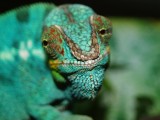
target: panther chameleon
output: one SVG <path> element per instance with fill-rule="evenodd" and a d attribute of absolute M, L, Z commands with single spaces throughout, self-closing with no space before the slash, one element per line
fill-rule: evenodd
<path fill-rule="evenodd" d="M 84 5 L 76 4 L 67 4 L 56 7 L 55 5 L 46 3 L 39 3 L 21 7 L 0 15 L 0 83 L 0 120 L 27 120 L 31 118 L 38 120 L 91 120 L 90 117 L 83 115 L 73 115 L 66 107 L 74 100 L 94 99 L 101 87 L 105 71 L 109 62 L 110 49 L 109 48 L 109 40 L 112 34 L 112 25 L 109 19 L 103 16 L 96 14 L 91 8 Z"/>

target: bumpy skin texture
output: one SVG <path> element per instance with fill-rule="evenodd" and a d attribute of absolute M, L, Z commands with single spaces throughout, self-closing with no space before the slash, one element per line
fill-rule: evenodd
<path fill-rule="evenodd" d="M 77 4 L 73 5 L 64 5 L 57 7 L 47 4 L 36 4 L 27 7 L 23 7 L 0 16 L 0 37 L 1 35 L 0 46 L 0 120 L 20 120 L 29 119 L 30 116 L 38 120 L 88 120 L 92 119 L 86 116 L 72 115 L 65 109 L 69 102 L 74 99 L 93 99 L 96 95 L 102 84 L 105 69 L 109 61 L 109 50 L 108 41 L 111 36 L 111 22 L 106 18 L 102 16 L 96 15 L 92 9 L 86 6 Z"/>

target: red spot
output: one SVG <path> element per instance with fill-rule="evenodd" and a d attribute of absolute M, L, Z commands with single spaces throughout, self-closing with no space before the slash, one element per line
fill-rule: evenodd
<path fill-rule="evenodd" d="M 62 43 L 62 40 L 59 36 L 58 42 L 59 40 L 59 43 Z"/>
<path fill-rule="evenodd" d="M 50 30 L 50 34 L 54 34 L 55 33 L 55 29 L 51 28 Z"/>
<path fill-rule="evenodd" d="M 57 46 L 57 50 L 60 54 L 60 50 L 61 48 L 58 44 Z"/>
<path fill-rule="evenodd" d="M 62 49 L 60 53 L 60 54 L 64 56 L 64 49 Z"/>
<path fill-rule="evenodd" d="M 60 52 L 61 47 L 59 45 L 55 44 L 55 47 L 52 49 L 55 49 L 59 54 Z"/>
<path fill-rule="evenodd" d="M 96 21 L 97 20 L 100 24 L 102 24 L 102 20 L 101 17 L 97 17 Z"/>

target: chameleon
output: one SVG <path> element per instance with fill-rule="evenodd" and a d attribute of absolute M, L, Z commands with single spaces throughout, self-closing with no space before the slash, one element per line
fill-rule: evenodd
<path fill-rule="evenodd" d="M 68 107 L 74 100 L 91 100 L 95 98 L 102 85 L 105 71 L 106 70 L 110 60 L 110 56 L 109 41 L 112 35 L 112 24 L 110 20 L 103 16 L 96 14 L 93 9 L 85 5 L 77 4 L 67 4 L 56 6 L 54 4 L 42 3 L 37 3 L 30 5 L 21 7 L 2 14 L 0 16 L 0 37 L 1 35 L 0 44 L 0 120 L 26 120 L 30 119 L 43 120 L 91 120 L 92 118 L 86 115 L 82 115 L 72 114 Z"/>

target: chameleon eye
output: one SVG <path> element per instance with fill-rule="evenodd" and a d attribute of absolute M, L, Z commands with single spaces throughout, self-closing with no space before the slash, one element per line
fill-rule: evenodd
<path fill-rule="evenodd" d="M 43 40 L 42 44 L 44 47 L 48 45 L 48 41 L 47 40 Z"/>
<path fill-rule="evenodd" d="M 103 35 L 106 34 L 106 30 L 105 29 L 101 29 L 100 31 L 99 29 L 99 34 Z"/>
<path fill-rule="evenodd" d="M 100 29 L 98 33 L 103 37 L 105 36 L 109 39 L 112 35 L 112 28 L 108 28 L 108 29 L 103 28 L 101 29 Z"/>

